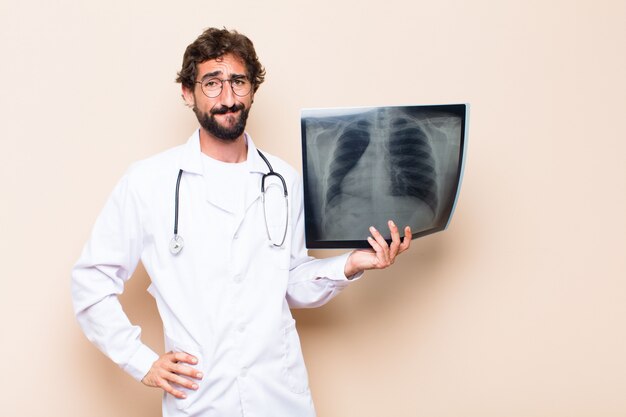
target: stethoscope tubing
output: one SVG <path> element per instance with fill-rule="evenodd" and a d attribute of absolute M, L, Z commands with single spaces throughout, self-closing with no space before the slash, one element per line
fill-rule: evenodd
<path fill-rule="evenodd" d="M 263 175 L 261 181 L 261 186 L 263 209 L 264 218 L 266 230 L 271 244 L 276 247 L 282 247 L 285 241 L 288 227 L 289 211 L 287 184 L 282 175 L 274 171 L 269 161 L 261 151 L 257 149 L 258 154 L 264 161 L 268 167 L 269 172 Z M 283 235 L 280 244 L 276 244 L 271 241 L 271 237 L 267 221 L 267 217 L 265 205 L 265 179 L 270 176 L 274 176 L 280 179 L 283 187 L 283 192 L 285 200 L 286 216 L 286 222 Z M 178 232 L 180 185 L 183 172 L 183 169 L 179 169 L 176 183 L 175 196 L 174 230 L 174 235 L 170 243 L 170 250 L 173 255 L 177 255 L 182 249 L 184 245 L 184 241 Z"/>
<path fill-rule="evenodd" d="M 176 184 L 175 197 L 175 213 L 174 234 L 175 236 L 178 235 L 178 224 L 179 202 L 179 196 L 180 184 L 183 172 L 182 168 L 181 170 L 180 168 L 178 175 Z"/>

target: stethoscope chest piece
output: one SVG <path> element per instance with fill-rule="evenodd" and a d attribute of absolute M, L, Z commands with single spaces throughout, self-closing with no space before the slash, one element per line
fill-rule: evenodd
<path fill-rule="evenodd" d="M 174 235 L 170 242 L 169 247 L 170 252 L 174 255 L 176 255 L 182 251 L 184 245 L 184 241 L 183 238 L 179 235 Z"/>

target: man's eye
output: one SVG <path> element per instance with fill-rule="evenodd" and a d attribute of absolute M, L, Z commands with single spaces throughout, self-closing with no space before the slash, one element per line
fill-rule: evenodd
<path fill-rule="evenodd" d="M 235 79 L 231 82 L 236 86 L 242 86 L 246 84 L 246 80 L 244 79 Z"/>
<path fill-rule="evenodd" d="M 214 88 L 220 84 L 217 81 L 213 80 L 207 80 L 204 84 L 204 86 L 210 88 Z"/>

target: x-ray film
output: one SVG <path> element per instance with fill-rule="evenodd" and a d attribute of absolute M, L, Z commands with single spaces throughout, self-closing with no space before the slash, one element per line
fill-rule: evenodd
<path fill-rule="evenodd" d="M 446 229 L 452 216 L 461 184 L 466 143 L 468 104 L 442 105 L 319 109 L 303 109 L 301 116 L 306 245 L 310 248 L 370 248 L 367 239 L 369 226 L 375 226 L 387 240 L 391 238 L 387 221 L 394 220 L 403 236 L 403 226 L 409 225 L 415 238 Z"/>

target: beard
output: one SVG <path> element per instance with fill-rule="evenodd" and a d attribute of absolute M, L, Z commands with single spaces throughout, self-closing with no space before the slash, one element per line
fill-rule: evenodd
<path fill-rule="evenodd" d="M 234 141 L 241 136 L 244 132 L 249 111 L 249 108 L 246 109 L 243 104 L 236 104 L 231 107 L 226 107 L 214 108 L 210 110 L 209 114 L 199 111 L 197 107 L 193 106 L 193 110 L 202 128 L 215 137 L 222 140 L 231 142 Z M 215 115 L 220 114 L 236 113 L 234 112 L 241 111 L 235 123 L 229 127 L 221 125 L 216 119 Z M 235 114 L 230 117 L 237 117 Z"/>

